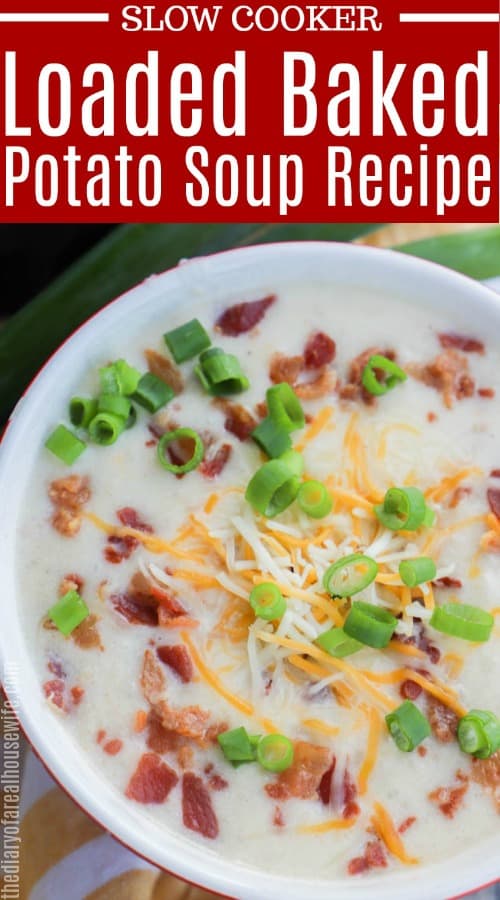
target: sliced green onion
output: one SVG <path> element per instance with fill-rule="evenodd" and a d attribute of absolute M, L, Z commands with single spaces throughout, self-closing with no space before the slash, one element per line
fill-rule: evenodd
<path fill-rule="evenodd" d="M 490 637 L 494 624 L 494 617 L 488 612 L 476 606 L 456 603 L 447 603 L 435 608 L 429 623 L 435 629 L 445 634 L 473 642 L 486 642 Z"/>
<path fill-rule="evenodd" d="M 394 388 L 399 384 L 407 380 L 407 374 L 397 365 L 391 360 L 381 355 L 374 355 L 369 360 L 362 373 L 362 383 L 365 389 L 371 394 L 377 396 L 383 395 Z M 378 372 L 382 372 L 384 377 L 383 380 L 379 380 Z"/>
<path fill-rule="evenodd" d="M 421 527 L 424 523 L 427 508 L 424 496 L 420 490 L 414 487 L 393 487 L 386 492 L 383 503 L 374 507 L 378 519 L 385 527 L 391 530 L 401 530 L 414 531 Z"/>
<path fill-rule="evenodd" d="M 362 649 L 364 645 L 360 642 L 348 636 L 342 627 L 334 627 L 323 633 L 315 640 L 316 645 L 335 658 L 344 658 Z"/>
<path fill-rule="evenodd" d="M 435 512 L 431 508 L 427 506 L 426 509 L 424 518 L 423 523 L 423 527 L 429 528 L 433 526 L 436 520 L 436 516 Z"/>
<path fill-rule="evenodd" d="M 278 425 L 273 418 L 269 416 L 262 420 L 259 424 L 251 433 L 252 438 L 265 453 L 271 458 L 281 457 L 287 451 L 291 449 L 291 440 L 289 432 Z"/>
<path fill-rule="evenodd" d="M 300 488 L 297 497 L 297 501 L 302 511 L 312 518 L 319 519 L 324 517 L 329 514 L 333 506 L 332 499 L 328 490 L 325 485 L 318 481 L 312 480 L 303 483 Z"/>
<path fill-rule="evenodd" d="M 432 580 L 436 577 L 437 572 L 435 563 L 430 557 L 421 557 L 413 559 L 400 561 L 399 570 L 399 574 L 404 584 L 409 587 L 413 587 Z"/>
<path fill-rule="evenodd" d="M 473 709 L 461 719 L 458 725 L 457 735 L 459 744 L 462 751 L 481 759 L 489 758 L 500 749 L 500 720 L 493 712 Z"/>
<path fill-rule="evenodd" d="M 70 465 L 76 461 L 86 448 L 86 443 L 78 438 L 77 436 L 63 425 L 59 425 L 48 438 L 45 443 L 45 447 L 66 464 Z"/>
<path fill-rule="evenodd" d="M 89 425 L 89 435 L 95 443 L 104 446 L 108 446 L 114 444 L 124 430 L 126 425 L 126 421 L 123 417 L 114 415 L 110 413 L 99 412 L 92 420 Z"/>
<path fill-rule="evenodd" d="M 118 380 L 119 388 L 119 392 L 125 396 L 131 396 L 136 390 L 142 374 L 135 368 L 131 366 L 123 359 L 118 359 L 113 365 Z"/>
<path fill-rule="evenodd" d="M 133 396 L 134 401 L 138 403 L 152 413 L 156 412 L 172 400 L 175 394 L 171 387 L 152 373 L 148 372 L 141 377 Z"/>
<path fill-rule="evenodd" d="M 201 324 L 198 319 L 193 319 L 183 325 L 164 334 L 164 339 L 176 363 L 181 363 L 190 359 L 198 355 L 211 345 L 211 339 Z"/>
<path fill-rule="evenodd" d="M 349 597 L 361 591 L 373 582 L 379 570 L 378 564 L 372 558 L 359 553 L 355 553 L 342 558 L 330 566 L 326 571 L 323 577 L 323 585 L 326 591 L 333 597 Z"/>
<path fill-rule="evenodd" d="M 126 421 L 125 425 L 126 429 L 130 429 L 136 424 L 137 418 L 137 410 L 131 403 L 130 408 L 129 415 Z"/>
<path fill-rule="evenodd" d="M 233 764 L 249 763 L 256 761 L 256 744 L 260 737 L 253 741 L 243 726 L 222 733 L 218 735 L 217 739 L 226 759 Z"/>
<path fill-rule="evenodd" d="M 98 399 L 98 412 L 110 413 L 115 416 L 122 418 L 127 421 L 130 415 L 131 403 L 128 398 L 119 394 L 102 394 Z"/>
<path fill-rule="evenodd" d="M 122 393 L 122 387 L 118 372 L 114 363 L 99 369 L 99 375 L 101 388 L 101 392 L 105 394 Z"/>
<path fill-rule="evenodd" d="M 49 609 L 47 614 L 49 618 L 57 627 L 62 634 L 67 636 L 85 619 L 89 616 L 90 612 L 87 606 L 76 590 L 71 590 L 58 600 L 58 602 Z"/>
<path fill-rule="evenodd" d="M 354 601 L 343 627 L 346 634 L 363 644 L 378 649 L 386 647 L 393 635 L 397 624 L 397 619 L 383 608 L 367 603 L 359 601 Z"/>
<path fill-rule="evenodd" d="M 195 372 L 206 391 L 215 396 L 239 393 L 249 388 L 249 381 L 242 371 L 239 360 L 234 355 L 226 353 L 218 348 L 212 348 L 200 355 L 199 365 L 195 367 Z"/>
<path fill-rule="evenodd" d="M 286 610 L 287 606 L 286 601 L 278 587 L 273 582 L 265 582 L 257 585 L 253 588 L 250 594 L 249 601 L 257 617 L 259 617 L 267 621 L 271 621 L 282 618 Z"/>
<path fill-rule="evenodd" d="M 395 710 L 387 715 L 385 719 L 388 729 L 398 748 L 404 752 L 411 752 L 426 738 L 430 736 L 431 732 L 431 728 L 427 719 L 416 705 L 407 699 Z"/>
<path fill-rule="evenodd" d="M 185 474 L 197 468 L 203 458 L 204 452 L 204 447 L 202 439 L 197 432 L 189 428 L 181 428 L 168 432 L 162 436 L 158 444 L 157 451 L 158 458 L 163 468 L 175 474 Z M 176 464 L 168 458 L 166 452 L 169 445 L 175 441 L 192 442 L 192 457 L 182 464 Z"/>
<path fill-rule="evenodd" d="M 257 760 L 264 769 L 271 772 L 282 772 L 289 768 L 293 764 L 294 754 L 294 750 L 292 742 L 286 737 L 280 734 L 270 734 L 261 738 L 257 746 Z"/>
<path fill-rule="evenodd" d="M 268 389 L 266 393 L 267 404 L 270 416 L 274 419 L 279 426 L 290 432 L 305 426 L 305 418 L 303 410 L 299 400 L 289 383 L 283 382 Z"/>
<path fill-rule="evenodd" d="M 70 402 L 69 409 L 69 417 L 72 424 L 77 427 L 83 428 L 87 428 L 90 422 L 97 412 L 97 400 L 91 398 L 73 397 Z"/>
<path fill-rule="evenodd" d="M 286 465 L 293 474 L 300 476 L 303 474 L 305 465 L 303 455 L 296 450 L 290 449 L 283 453 L 279 458 L 282 463 Z"/>
<path fill-rule="evenodd" d="M 300 478 L 293 474 L 285 464 L 279 460 L 270 460 L 258 469 L 250 481 L 246 489 L 245 498 L 256 511 L 269 518 L 274 517 L 285 510 L 296 498 L 300 485 Z"/>

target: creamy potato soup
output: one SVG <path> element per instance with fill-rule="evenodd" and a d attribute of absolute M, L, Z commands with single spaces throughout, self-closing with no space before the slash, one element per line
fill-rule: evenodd
<path fill-rule="evenodd" d="M 99 771 L 137 809 L 172 830 L 234 861 L 290 876 L 359 878 L 439 861 L 500 830 L 500 674 L 499 633 L 500 473 L 499 344 L 456 329 L 437 313 L 354 288 L 342 296 L 330 286 L 312 283 L 292 285 L 269 297 L 235 296 L 232 304 L 201 300 L 122 326 L 91 351 L 86 378 L 74 385 L 68 372 L 68 409 L 55 409 L 32 477 L 19 536 L 18 577 L 26 630 L 46 701 Z"/>

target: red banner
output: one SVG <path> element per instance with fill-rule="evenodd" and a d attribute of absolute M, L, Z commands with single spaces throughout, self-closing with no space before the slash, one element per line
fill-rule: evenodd
<path fill-rule="evenodd" d="M 111 0 L 80 0 L 77 13 L 69 0 L 54 0 L 45 12 L 32 0 L 0 0 L 0 221 L 258 221 L 447 221 L 494 222 L 499 220 L 498 144 L 499 132 L 499 17 L 497 0 L 430 2 L 398 0 L 353 5 L 331 4 L 255 3 L 124 4 Z"/>

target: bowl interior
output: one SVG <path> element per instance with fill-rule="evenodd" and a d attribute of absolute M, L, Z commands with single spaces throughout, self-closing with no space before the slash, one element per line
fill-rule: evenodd
<path fill-rule="evenodd" d="M 189 880 L 232 897 L 256 900 L 286 896 L 290 900 L 344 898 L 395 898 L 438 900 L 457 895 L 499 878 L 498 834 L 472 847 L 457 848 L 458 858 L 420 869 L 416 878 L 408 878 L 408 870 L 396 871 L 389 876 L 326 882 L 287 879 L 246 868 L 237 862 L 220 858 L 211 848 L 202 848 L 185 834 L 167 833 L 104 781 L 45 704 L 24 637 L 16 602 L 15 553 L 17 522 L 29 477 L 47 429 L 42 410 L 64 409 L 73 382 L 77 382 L 104 346 L 115 343 L 128 322 L 162 314 L 168 323 L 169 309 L 204 294 L 231 303 L 260 293 L 279 292 L 281 286 L 297 280 L 333 284 L 341 304 L 343 286 L 362 287 L 399 297 L 402 303 L 416 304 L 447 313 L 456 331 L 472 326 L 480 338 L 500 333 L 500 301 L 490 290 L 440 267 L 391 252 L 344 245 L 305 243 L 254 247 L 185 262 L 172 271 L 153 277 L 108 306 L 71 337 L 42 370 L 14 411 L 0 450 L 0 567 L 3 601 L 3 625 L 0 635 L 4 686 L 25 733 L 52 774 L 85 810 L 122 841 L 147 859 Z"/>

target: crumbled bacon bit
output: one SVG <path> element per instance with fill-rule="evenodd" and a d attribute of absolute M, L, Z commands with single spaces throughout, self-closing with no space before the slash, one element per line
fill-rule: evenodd
<path fill-rule="evenodd" d="M 410 816 L 404 820 L 401 824 L 398 829 L 399 833 L 402 834 L 406 832 L 417 820 L 415 816 Z"/>
<path fill-rule="evenodd" d="M 185 745 L 187 739 L 180 736 L 174 731 L 165 729 L 160 720 L 154 711 L 151 711 L 147 717 L 147 731 L 146 744 L 148 748 L 158 754 L 162 755 L 168 752 L 177 752 L 181 747 Z"/>
<path fill-rule="evenodd" d="M 225 420 L 224 424 L 225 430 L 237 437 L 241 441 L 248 439 L 250 435 L 257 425 L 257 420 L 244 406 L 232 402 L 224 398 L 218 398 L 214 400 L 214 405 L 222 411 L 225 415 Z"/>
<path fill-rule="evenodd" d="M 49 485 L 48 494 L 51 501 L 55 508 L 51 521 L 54 528 L 65 537 L 73 537 L 79 532 L 81 525 L 81 510 L 90 498 L 91 494 L 88 478 L 75 474 L 54 481 Z"/>
<path fill-rule="evenodd" d="M 61 710 L 64 710 L 64 693 L 65 687 L 64 682 L 60 679 L 54 679 L 48 681 L 43 684 L 43 689 L 46 699 L 54 706 Z"/>
<path fill-rule="evenodd" d="M 285 827 L 285 822 L 282 810 L 279 806 L 276 806 L 274 810 L 273 821 L 273 825 L 278 828 L 282 828 Z"/>
<path fill-rule="evenodd" d="M 429 423 L 433 423 L 437 421 L 438 417 L 436 413 L 432 411 L 429 411 L 427 415 L 427 419 Z"/>
<path fill-rule="evenodd" d="M 181 744 L 181 745 L 177 751 L 177 760 L 180 768 L 184 771 L 193 767 L 194 755 L 192 747 L 186 742 Z M 185 741 L 188 739 L 180 738 L 181 741 Z"/>
<path fill-rule="evenodd" d="M 135 595 L 128 592 L 121 592 L 123 593 L 111 595 L 110 600 L 117 613 L 118 613 L 131 624 L 138 625 L 145 625 L 153 627 L 159 625 L 158 608 L 158 602 L 153 598 L 145 599 L 143 595 Z"/>
<path fill-rule="evenodd" d="M 166 686 L 164 674 L 155 654 L 150 650 L 145 650 L 141 678 L 141 687 L 145 698 L 152 707 L 154 713 L 164 729 L 193 740 L 203 748 L 217 739 L 217 735 L 228 728 L 224 723 L 210 724 L 210 714 L 197 706 L 188 706 L 175 709 L 170 707 L 167 700 L 163 698 Z"/>
<path fill-rule="evenodd" d="M 119 739 L 111 739 L 103 745 L 103 751 L 107 754 L 113 756 L 117 755 L 121 750 L 123 746 L 123 742 Z"/>
<path fill-rule="evenodd" d="M 344 796 L 344 805 L 342 815 L 344 819 L 350 819 L 360 814 L 360 808 L 356 801 L 358 796 L 358 789 L 349 772 L 347 765 L 344 772 L 343 784 Z"/>
<path fill-rule="evenodd" d="M 108 542 L 103 552 L 106 559 L 109 563 L 116 564 L 120 564 L 123 560 L 128 559 L 139 545 L 139 541 L 134 536 L 130 535 L 121 536 L 117 535 L 112 535 L 107 538 Z M 153 529 L 148 523 L 144 522 L 136 510 L 130 507 L 125 507 L 117 511 L 117 517 L 122 526 L 146 533 L 153 533 Z"/>
<path fill-rule="evenodd" d="M 431 583 L 435 588 L 448 589 L 459 589 L 463 587 L 461 580 L 447 576 L 435 580 Z"/>
<path fill-rule="evenodd" d="M 304 351 L 304 364 L 306 369 L 311 369 L 320 368 L 333 362 L 336 354 L 336 345 L 332 338 L 323 332 L 318 332 L 311 335 L 306 344 Z"/>
<path fill-rule="evenodd" d="M 500 488 L 489 488 L 487 492 L 487 499 L 491 512 L 494 514 L 496 518 L 500 520 Z"/>
<path fill-rule="evenodd" d="M 480 397 L 486 399 L 491 399 L 495 398 L 496 394 L 495 389 L 491 388 L 479 388 L 477 392 Z"/>
<path fill-rule="evenodd" d="M 202 475 L 207 478 L 214 478 L 220 474 L 229 460 L 232 452 L 232 448 L 230 444 L 222 444 L 214 454 L 207 454 L 200 464 L 199 470 Z"/>
<path fill-rule="evenodd" d="M 400 695 L 405 699 L 413 701 L 419 697 L 423 690 L 421 686 L 411 679 L 406 679 L 400 686 Z"/>
<path fill-rule="evenodd" d="M 82 649 L 104 649 L 97 626 L 98 618 L 95 614 L 91 613 L 87 618 L 82 621 L 71 634 L 72 641 Z"/>
<path fill-rule="evenodd" d="M 467 357 L 459 351 L 454 349 L 448 349 L 439 354 L 432 362 L 425 364 L 411 364 L 407 366 L 407 371 L 417 379 L 441 393 L 445 404 L 448 408 L 452 408 L 454 399 L 460 400 L 473 395 L 475 388 L 475 384 L 469 373 L 469 365 Z"/>
<path fill-rule="evenodd" d="M 70 690 L 73 705 L 78 706 L 84 697 L 85 691 L 81 686 L 75 685 Z"/>
<path fill-rule="evenodd" d="M 490 473 L 490 477 L 493 478 L 500 479 L 500 469 L 493 469 Z"/>
<path fill-rule="evenodd" d="M 327 748 L 302 741 L 297 741 L 294 745 L 294 760 L 291 767 L 279 775 L 277 781 L 264 787 L 268 794 L 275 799 L 284 799 L 289 796 L 304 799 L 309 799 L 318 795 L 319 787 L 324 774 L 329 768 L 331 764 L 331 754 Z"/>
<path fill-rule="evenodd" d="M 426 747 L 422 745 L 419 745 L 417 749 L 418 754 L 422 757 L 424 757 L 426 756 L 428 751 Z"/>
<path fill-rule="evenodd" d="M 484 344 L 483 342 L 473 338 L 455 333 L 439 333 L 438 338 L 442 348 L 446 350 L 451 348 L 462 351 L 466 353 L 475 353 L 484 354 L 485 350 Z"/>
<path fill-rule="evenodd" d="M 484 787 L 491 793 L 498 812 L 500 815 L 500 750 L 487 759 L 473 759 L 472 766 L 471 776 L 474 781 Z"/>
<path fill-rule="evenodd" d="M 458 724 L 458 718 L 455 712 L 435 698 L 431 695 L 427 695 L 426 703 L 427 707 L 427 714 L 433 733 L 438 740 L 443 743 L 449 743 L 454 741 L 457 732 Z"/>
<path fill-rule="evenodd" d="M 153 349 L 145 349 L 145 355 L 149 371 L 172 388 L 175 394 L 181 393 L 184 386 L 184 382 L 181 372 L 171 359 L 161 354 Z"/>
<path fill-rule="evenodd" d="M 108 537 L 108 542 L 103 551 L 106 561 L 112 564 L 119 564 L 124 560 L 129 559 L 132 554 L 139 544 L 138 540 L 132 536 L 125 536 L 123 537 L 112 535 Z"/>
<path fill-rule="evenodd" d="M 172 669 L 182 682 L 186 683 L 192 680 L 194 670 L 191 658 L 188 651 L 184 645 L 165 645 L 157 648 L 157 654 L 160 660 Z"/>
<path fill-rule="evenodd" d="M 117 517 L 122 525 L 146 533 L 153 533 L 153 527 L 143 520 L 138 512 L 133 508 L 129 507 L 125 507 L 117 510 Z"/>
<path fill-rule="evenodd" d="M 303 400 L 309 400 L 318 399 L 334 391 L 336 386 L 337 381 L 336 374 L 325 368 L 320 370 L 316 378 L 310 381 L 300 382 L 294 385 L 294 390 L 297 396 Z"/>
<path fill-rule="evenodd" d="M 154 705 L 154 709 L 165 729 L 174 731 L 178 734 L 193 740 L 201 747 L 205 747 L 216 740 L 218 735 L 228 727 L 223 723 L 210 724 L 210 714 L 198 706 L 188 706 L 175 709 L 171 708 L 166 700 L 161 700 Z"/>
<path fill-rule="evenodd" d="M 286 382 L 293 386 L 295 385 L 302 371 L 304 362 L 302 356 L 298 356 L 288 357 L 280 353 L 275 353 L 271 358 L 269 375 L 272 382 L 276 384 Z"/>
<path fill-rule="evenodd" d="M 66 672 L 64 668 L 61 660 L 53 656 L 48 659 L 47 666 L 49 672 L 59 679 L 66 679 Z"/>
<path fill-rule="evenodd" d="M 218 821 L 213 809 L 210 795 L 202 779 L 191 772 L 187 772 L 183 775 L 182 786 L 182 802 L 183 820 L 185 827 L 200 834 L 205 837 L 212 839 L 216 838 L 219 832 Z"/>
<path fill-rule="evenodd" d="M 84 585 L 84 580 L 78 575 L 72 573 L 64 576 L 59 585 L 58 594 L 61 597 L 65 596 L 68 592 L 73 591 L 82 592 Z"/>
<path fill-rule="evenodd" d="M 368 405 L 374 405 L 376 402 L 376 397 L 367 391 L 362 384 L 362 378 L 363 372 L 371 357 L 375 355 L 381 355 L 394 362 L 397 356 L 393 350 L 381 350 L 380 348 L 372 347 L 367 349 L 353 359 L 350 364 L 348 371 L 347 382 L 340 386 L 339 395 L 344 400 L 357 402 L 361 401 Z M 378 375 L 377 369 L 375 372 Z"/>
<path fill-rule="evenodd" d="M 240 303 L 232 306 L 225 310 L 219 317 L 216 322 L 216 327 L 222 334 L 235 337 L 247 332 L 254 328 L 263 318 L 269 308 L 274 304 L 277 299 L 276 295 L 270 295 L 262 299 L 254 301 Z"/>
<path fill-rule="evenodd" d="M 450 787 L 441 787 L 429 793 L 429 799 L 437 805 L 444 816 L 452 820 L 462 803 L 469 786 L 469 780 L 467 776 L 459 770 L 456 774 L 456 783 Z"/>
<path fill-rule="evenodd" d="M 141 687 L 144 697 L 149 704 L 153 705 L 158 701 L 165 690 L 166 686 L 166 681 L 164 672 L 152 650 L 147 649 L 144 654 L 143 663 L 140 681 Z"/>
<path fill-rule="evenodd" d="M 348 865 L 348 874 L 353 875 L 360 874 L 373 868 L 382 867 L 387 867 L 387 860 L 384 848 L 379 840 L 376 840 L 367 842 L 363 856 L 352 859 Z"/>
<path fill-rule="evenodd" d="M 99 729 L 96 736 L 96 743 L 101 744 L 104 739 L 106 735 L 106 731 L 103 729 Z"/>
<path fill-rule="evenodd" d="M 154 753 L 146 753 L 141 756 L 137 767 L 128 784 L 125 793 L 128 798 L 144 804 L 153 803 L 158 804 L 164 802 L 173 788 L 178 783 L 178 776 L 171 768 Z"/>
<path fill-rule="evenodd" d="M 336 763 L 336 757 L 333 756 L 331 764 L 320 780 L 318 791 L 321 802 L 325 805 L 329 805 L 331 799 L 332 785 L 332 779 L 335 771 Z"/>
<path fill-rule="evenodd" d="M 214 790 L 218 792 L 228 787 L 228 783 L 223 777 L 218 774 L 215 774 L 210 777 L 209 782 L 209 786 Z"/>
<path fill-rule="evenodd" d="M 401 636 L 397 639 L 402 643 L 414 646 L 423 651 L 428 656 L 431 663 L 435 665 L 439 662 L 441 655 L 439 648 L 430 641 L 427 635 L 425 627 L 422 622 L 415 621 L 414 626 L 414 633 L 411 637 Z M 429 675 L 422 671 L 421 674 Z"/>

